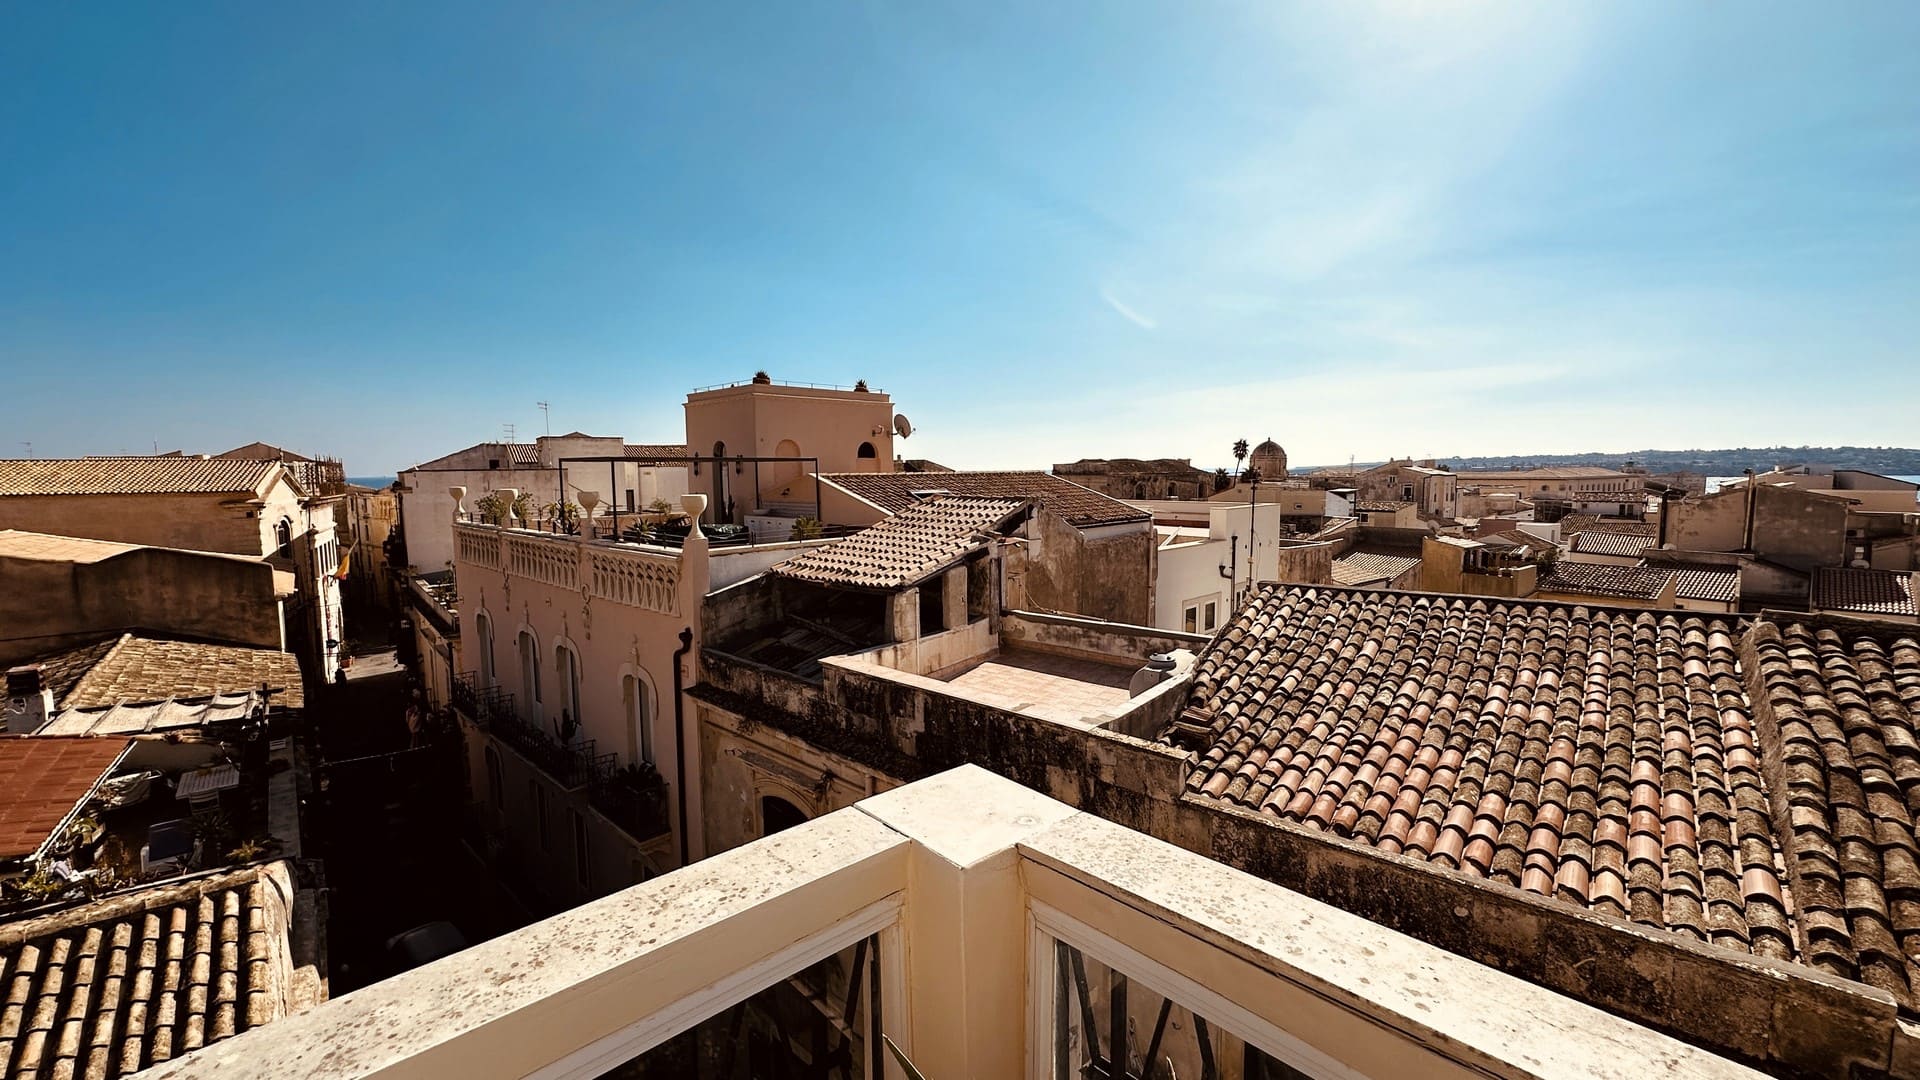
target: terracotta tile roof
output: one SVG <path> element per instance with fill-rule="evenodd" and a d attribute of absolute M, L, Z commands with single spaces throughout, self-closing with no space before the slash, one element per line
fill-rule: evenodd
<path fill-rule="evenodd" d="M 166 457 L 119 457 L 115 458 L 0 460 L 0 496 L 18 495 L 207 494 L 254 493 L 277 467 L 275 462 L 232 458 Z"/>
<path fill-rule="evenodd" d="M 1920 633 L 1911 628 L 1869 623 L 1840 627 L 1816 622 L 1764 621 L 1755 626 L 1744 654 L 1749 689 L 1766 753 L 1763 757 L 1775 818 L 1787 842 L 1787 866 L 1807 963 L 1828 972 L 1885 989 L 1912 1011 L 1920 968 L 1920 844 L 1916 843 L 1916 819 L 1920 817 L 1920 747 L 1914 732 L 1920 716 Z"/>
<path fill-rule="evenodd" d="M 289 1014 L 294 1000 L 289 928 L 292 916 L 292 890 L 285 864 L 274 864 L 139 891 L 0 927 L 0 1080 L 61 1077 L 113 1077 L 131 1074 Z"/>
<path fill-rule="evenodd" d="M 1004 524 L 1028 505 L 1028 501 L 943 496 L 912 505 L 887 519 L 831 545 L 806 552 L 770 569 L 774 575 L 822 584 L 875 589 L 898 589 L 913 585 L 949 567 L 982 543 L 981 535 Z"/>
<path fill-rule="evenodd" d="M 125 702 L 150 702 L 176 698 L 202 698 L 218 694 L 258 689 L 263 684 L 285 690 L 273 697 L 274 704 L 297 709 L 304 704 L 298 661 L 292 654 L 266 648 L 199 643 L 128 633 L 115 639 L 41 657 L 36 661 L 48 665 L 47 680 L 52 684 L 57 670 L 66 686 L 54 686 L 59 708 L 94 708 Z"/>
<path fill-rule="evenodd" d="M 1676 575 L 1676 597 L 1687 599 L 1732 602 L 1739 600 L 1740 574 L 1738 569 L 1728 568 L 1669 566 L 1652 566 L 1652 568 L 1671 570 Z"/>
<path fill-rule="evenodd" d="M 625 444 L 623 448 L 623 456 L 629 459 L 649 460 L 667 458 L 684 458 L 689 456 L 688 447 L 684 444 Z"/>
<path fill-rule="evenodd" d="M 1415 557 L 1356 552 L 1334 560 L 1332 564 L 1332 578 L 1334 583 L 1344 585 L 1361 585 L 1392 580 L 1418 566 L 1421 560 Z"/>
<path fill-rule="evenodd" d="M 63 701 L 76 683 L 118 644 L 119 637 L 109 636 L 90 643 L 43 655 L 23 662 L 27 664 L 39 663 L 43 666 L 42 676 L 43 684 L 52 692 L 56 705 Z"/>
<path fill-rule="evenodd" d="M 1188 787 L 1202 795 L 1599 913 L 1768 957 L 1793 959 L 1795 943 L 1746 697 L 1736 668 L 1739 630 L 1731 621 L 1682 613 L 1619 612 L 1563 604 L 1505 603 L 1411 594 L 1268 585 L 1260 588 L 1198 660 L 1185 710 L 1164 739 L 1194 752 Z M 1194 727 L 1207 732 L 1197 746 L 1182 736 Z"/>
<path fill-rule="evenodd" d="M 1913 574 L 1909 572 L 1850 568 L 1821 568 L 1814 571 L 1811 607 L 1818 610 L 1870 614 L 1914 616 L 1918 614 L 1913 593 Z"/>
<path fill-rule="evenodd" d="M 1562 558 L 1549 572 L 1539 575 L 1536 591 L 1593 596 L 1650 600 L 1660 596 L 1672 574 L 1671 570 L 1572 562 Z"/>
<path fill-rule="evenodd" d="M 1640 558 L 1653 544 L 1655 538 L 1648 536 L 1587 530 L 1574 535 L 1572 550 L 1577 553 Z"/>
<path fill-rule="evenodd" d="M 86 563 L 98 563 L 139 549 L 140 545 L 18 530 L 0 530 L 0 557 L 39 561 Z"/>
<path fill-rule="evenodd" d="M 1414 502 L 1401 500 L 1369 500 L 1356 502 L 1355 507 L 1356 511 L 1392 513 L 1415 506 Z"/>
<path fill-rule="evenodd" d="M 93 792 L 94 788 L 127 749 L 128 742 L 122 739 L 0 737 L 0 859 L 18 859 L 36 854 L 66 817 Z"/>
<path fill-rule="evenodd" d="M 1558 547 L 1552 541 L 1516 530 L 1508 530 L 1478 536 L 1474 538 L 1488 546 L 1505 548 L 1522 546 L 1539 549 Z"/>
<path fill-rule="evenodd" d="M 1559 519 L 1563 535 L 1572 535 L 1585 532 L 1607 533 L 1622 535 L 1657 537 L 1657 524 L 1613 518 L 1606 518 L 1589 514 L 1569 514 Z"/>
<path fill-rule="evenodd" d="M 1151 515 L 1124 502 L 1044 472 L 957 471 L 934 474 L 918 473 L 851 473 L 821 474 L 820 478 L 894 514 L 919 501 L 913 492 L 934 490 L 969 498 L 1035 500 L 1077 528 L 1150 520 Z"/>

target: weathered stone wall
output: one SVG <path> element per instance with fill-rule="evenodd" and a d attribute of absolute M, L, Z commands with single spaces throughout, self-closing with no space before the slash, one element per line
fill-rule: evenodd
<path fill-rule="evenodd" d="M 1014 568 L 1022 575 L 1024 605 L 1054 611 L 1069 612 L 1123 623 L 1148 624 L 1152 622 L 1153 555 L 1157 539 L 1150 522 L 1081 532 L 1056 514 L 1038 507 L 1031 520 L 1024 560 Z"/>
<path fill-rule="evenodd" d="M 276 649 L 285 648 L 282 605 L 276 594 L 274 569 L 267 563 L 161 549 L 141 548 L 94 563 L 0 559 L 0 625 L 7 628 L 0 646 L 0 661 L 9 663 L 108 634 L 138 629 Z"/>

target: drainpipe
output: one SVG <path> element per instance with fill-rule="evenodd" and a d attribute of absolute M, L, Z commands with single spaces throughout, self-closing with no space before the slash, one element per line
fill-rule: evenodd
<path fill-rule="evenodd" d="M 1743 540 L 1743 550 L 1750 553 L 1754 552 L 1754 536 L 1756 505 L 1755 472 L 1749 468 L 1744 471 L 1746 483 L 1746 507 Z"/>
<path fill-rule="evenodd" d="M 676 729 L 676 759 L 679 771 L 675 784 L 679 816 L 679 828 L 680 865 L 684 867 L 690 863 L 689 832 L 687 818 L 686 779 L 686 748 L 683 691 L 685 682 L 681 663 L 691 650 L 693 641 L 693 630 L 688 626 L 679 633 L 680 647 L 673 655 L 674 706 Z"/>

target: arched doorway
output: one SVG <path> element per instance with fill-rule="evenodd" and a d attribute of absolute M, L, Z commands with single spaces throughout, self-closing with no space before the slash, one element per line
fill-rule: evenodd
<path fill-rule="evenodd" d="M 762 827 L 761 836 L 769 836 L 806 822 L 810 818 L 807 814 L 789 801 L 776 796 L 763 796 L 760 801 Z"/>
<path fill-rule="evenodd" d="M 857 470 L 863 472 L 878 472 L 877 455 L 876 447 L 870 442 L 862 442 L 858 447 L 856 455 L 858 459 Z"/>
<path fill-rule="evenodd" d="M 770 488 L 776 484 L 784 484 L 799 477 L 804 471 L 804 466 L 798 461 L 789 462 L 783 461 L 767 465 L 763 488 Z M 776 446 L 774 456 L 781 458 L 797 458 L 801 456 L 801 448 L 795 440 L 783 439 Z"/>

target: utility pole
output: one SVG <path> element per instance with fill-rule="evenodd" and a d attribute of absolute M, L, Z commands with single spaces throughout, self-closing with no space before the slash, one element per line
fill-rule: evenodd
<path fill-rule="evenodd" d="M 547 436 L 551 436 L 550 411 L 550 407 L 549 402 L 543 400 L 535 402 L 543 414 L 545 433 Z"/>

